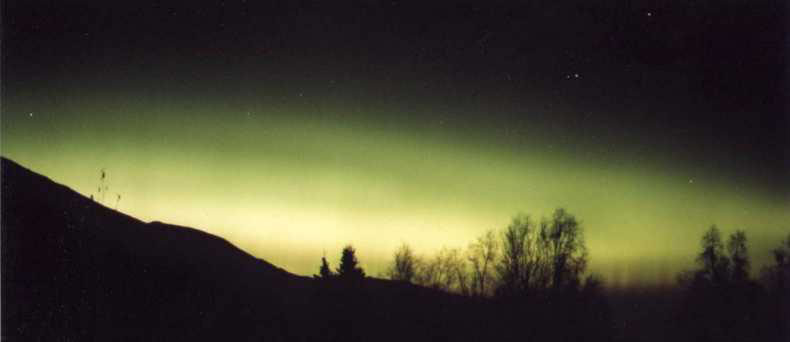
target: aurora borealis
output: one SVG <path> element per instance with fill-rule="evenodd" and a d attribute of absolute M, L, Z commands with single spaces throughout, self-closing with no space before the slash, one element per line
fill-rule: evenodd
<path fill-rule="evenodd" d="M 302 5 L 280 9 L 278 25 L 243 19 L 261 13 L 239 2 L 217 19 L 213 6 L 156 8 L 122 23 L 132 9 L 99 8 L 77 17 L 83 21 L 43 21 L 23 4 L 13 5 L 4 59 L 1 154 L 87 196 L 96 194 L 100 169 L 107 169 L 110 196 L 104 202 L 123 212 L 146 221 L 155 220 L 198 228 L 225 238 L 248 252 L 297 274 L 315 274 L 324 251 L 332 262 L 344 244 L 353 243 L 368 274 L 379 274 L 397 246 L 404 241 L 426 256 L 443 247 L 463 247 L 486 230 L 503 228 L 520 211 L 539 218 L 562 206 L 583 221 L 593 271 L 614 285 L 672 283 L 677 272 L 693 263 L 701 233 L 715 222 L 725 232 L 746 229 L 756 272 L 772 247 L 790 230 L 790 190 L 788 178 L 788 120 L 780 81 L 764 75 L 782 74 L 771 55 L 760 62 L 748 59 L 726 76 L 715 76 L 730 66 L 713 62 L 696 71 L 698 51 L 672 40 L 671 52 L 638 46 L 624 59 L 589 42 L 605 25 L 587 21 L 553 27 L 553 15 L 528 27 L 546 30 L 526 52 L 513 48 L 522 36 L 498 25 L 498 17 L 472 16 L 467 27 L 462 10 L 451 11 L 444 23 L 423 12 L 413 25 L 391 18 L 395 25 L 368 31 L 381 13 L 361 22 L 343 22 L 347 13 Z M 654 62 L 662 53 L 683 55 L 673 61 Z M 659 20 L 663 10 L 654 9 L 647 18 L 629 20 Z M 741 92 L 741 83 L 763 97 Z M 576 19 L 586 18 L 580 10 L 568 14 Z M 174 11 L 173 22 L 159 20 Z M 105 18 L 87 25 L 85 18 Z M 647 12 L 633 8 L 635 18 Z M 664 27 L 644 30 L 661 33 Z M 714 45 L 713 51 L 730 49 Z"/>

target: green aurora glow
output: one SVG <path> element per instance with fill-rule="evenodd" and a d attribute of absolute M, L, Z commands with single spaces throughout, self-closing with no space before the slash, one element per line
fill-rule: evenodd
<path fill-rule="evenodd" d="M 564 207 L 583 221 L 593 272 L 598 272 L 615 285 L 672 282 L 675 273 L 693 262 L 701 233 L 714 222 L 727 233 L 737 228 L 747 230 L 756 270 L 768 257 L 767 251 L 787 232 L 790 210 L 786 194 L 777 193 L 753 180 L 735 176 L 707 165 L 690 163 L 661 148 L 661 142 L 631 146 L 611 140 L 590 141 L 573 134 L 557 140 L 546 123 L 506 126 L 455 115 L 459 112 L 518 111 L 485 103 L 470 108 L 444 103 L 390 103 L 357 101 L 311 93 L 230 100 L 182 94 L 173 98 L 134 93 L 84 92 L 47 97 L 36 93 L 16 95 L 5 99 L 2 130 L 2 154 L 87 196 L 96 193 L 99 169 L 107 169 L 111 196 L 104 203 L 114 208 L 116 193 L 122 195 L 118 210 L 147 221 L 154 220 L 195 227 L 225 238 L 249 252 L 297 274 L 316 274 L 321 256 L 325 251 L 333 263 L 344 244 L 353 243 L 368 274 L 379 274 L 397 246 L 406 241 L 422 254 L 430 254 L 442 247 L 464 247 L 487 229 L 502 229 L 516 213 L 525 212 L 537 217 L 550 214 L 555 207 Z M 430 113 L 431 120 L 420 120 L 421 113 Z"/>

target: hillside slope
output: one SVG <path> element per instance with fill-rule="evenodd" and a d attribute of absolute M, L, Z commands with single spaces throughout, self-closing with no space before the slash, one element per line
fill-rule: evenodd
<path fill-rule="evenodd" d="M 146 223 L 108 208 L 3 157 L 2 162 L 2 340 L 212 340 L 223 339 L 237 341 L 283 340 L 431 340 L 464 337 L 471 340 L 480 329 L 473 329 L 476 313 L 468 299 L 416 286 L 371 278 L 352 286 L 339 282 L 324 282 L 291 274 L 240 250 L 221 238 L 193 229 L 156 222 Z"/>
<path fill-rule="evenodd" d="M 157 223 L 146 223 L 107 208 L 6 159 L 2 159 L 2 318 L 4 337 L 53 340 L 71 336 L 79 340 L 162 339 L 169 337 L 204 339 L 235 336 L 244 341 L 247 337 L 278 336 L 285 333 L 284 291 L 306 281 L 247 254 L 221 239 L 194 229 Z"/>

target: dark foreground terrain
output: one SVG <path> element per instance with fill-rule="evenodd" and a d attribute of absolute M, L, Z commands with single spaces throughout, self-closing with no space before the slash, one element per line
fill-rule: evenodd
<path fill-rule="evenodd" d="M 409 283 L 363 277 L 299 277 L 244 252 L 221 238 L 190 228 L 156 222 L 145 223 L 104 206 L 7 159 L 2 158 L 2 341 L 170 341 L 174 340 L 283 341 L 657 341 L 787 341 L 790 300 L 786 285 L 790 270 L 790 257 L 784 248 L 775 250 L 777 265 L 764 272 L 768 285 L 762 286 L 740 271 L 738 254 L 733 257 L 734 266 L 721 262 L 707 262 L 719 268 L 698 270 L 685 276 L 685 285 L 675 290 L 610 292 L 607 298 L 600 284 L 592 281 L 543 292 L 527 289 L 487 297 L 463 296 Z M 716 253 L 703 252 L 703 257 L 730 260 Z"/>
<path fill-rule="evenodd" d="M 16 341 L 229 340 L 234 341 L 289 340 L 421 340 L 475 339 L 482 330 L 475 317 L 485 313 L 469 309 L 475 305 L 470 299 L 403 283 L 367 278 L 360 283 L 327 282 L 291 274 L 244 252 L 222 239 L 194 229 L 156 222 L 146 223 L 105 207 L 3 157 L 2 167 L 2 340 Z"/>

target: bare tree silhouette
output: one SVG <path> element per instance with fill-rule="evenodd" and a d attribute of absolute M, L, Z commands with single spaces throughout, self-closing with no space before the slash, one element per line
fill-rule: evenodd
<path fill-rule="evenodd" d="M 559 208 L 554 213 L 549 226 L 547 246 L 549 255 L 552 265 L 552 288 L 556 290 L 568 285 L 579 282 L 581 274 L 585 271 L 587 263 L 587 252 L 584 240 L 583 230 L 575 217 L 569 214 L 563 209 Z"/>
<path fill-rule="evenodd" d="M 764 302 L 766 297 L 762 288 L 750 278 L 749 271 L 750 263 L 746 235 L 744 231 L 738 230 L 729 236 L 725 249 L 719 229 L 713 224 L 703 235 L 700 243 L 701 251 L 697 258 L 699 269 L 685 272 L 678 278 L 685 292 L 678 317 L 680 326 L 690 340 L 764 340 L 771 335 L 770 329 L 766 329 L 765 308 Z"/>
<path fill-rule="evenodd" d="M 747 240 L 745 232 L 741 230 L 738 230 L 730 236 L 727 245 L 727 249 L 732 266 L 731 273 L 732 280 L 738 283 L 742 283 L 749 280 L 750 261 L 748 255 Z"/>
<path fill-rule="evenodd" d="M 444 248 L 432 258 L 421 264 L 415 277 L 415 282 L 421 285 L 447 291 L 457 291 L 465 294 L 469 289 L 468 278 L 466 274 L 466 264 L 459 249 L 455 249 Z"/>
<path fill-rule="evenodd" d="M 527 292 L 541 291 L 550 288 L 557 290 L 567 286 L 578 286 L 587 264 L 587 254 L 582 227 L 575 217 L 560 207 L 555 211 L 550 219 L 541 221 L 540 225 L 536 226 L 528 215 L 517 215 L 501 236 L 502 255 L 496 267 L 499 276 L 498 292 L 511 295 Z"/>
<path fill-rule="evenodd" d="M 502 255 L 496 267 L 500 279 L 499 290 L 502 294 L 515 294 L 520 292 L 525 289 L 533 269 L 527 270 L 533 266 L 530 264 L 530 256 L 538 256 L 534 249 L 530 248 L 535 245 L 533 239 L 538 236 L 533 233 L 535 228 L 529 216 L 524 214 L 515 216 L 511 223 L 505 230 L 502 235 Z"/>
<path fill-rule="evenodd" d="M 705 277 L 709 280 L 718 283 L 724 282 L 728 277 L 729 266 L 730 262 L 728 257 L 725 255 L 724 246 L 722 241 L 720 232 L 715 224 L 706 231 L 701 240 L 702 252 L 697 256 L 697 261 L 702 267 L 700 276 Z"/>
<path fill-rule="evenodd" d="M 410 246 L 404 243 L 395 253 L 393 263 L 386 272 L 387 275 L 390 279 L 399 281 L 412 282 L 415 280 L 415 276 L 420 265 L 420 261 L 417 256 L 415 256 Z"/>
<path fill-rule="evenodd" d="M 493 230 L 489 230 L 481 236 L 474 242 L 470 244 L 468 259 L 472 265 L 471 284 L 471 294 L 478 296 L 484 296 L 488 295 L 494 283 L 494 277 L 493 272 L 499 251 L 499 245 L 496 234 Z"/>

